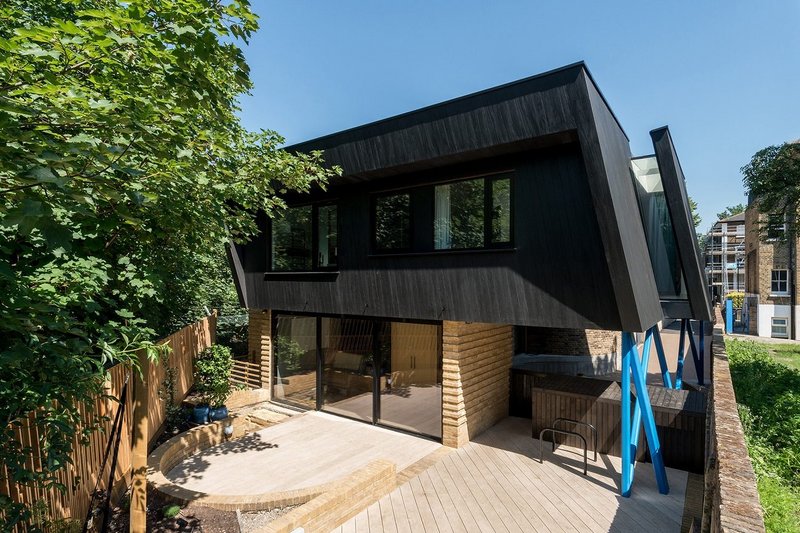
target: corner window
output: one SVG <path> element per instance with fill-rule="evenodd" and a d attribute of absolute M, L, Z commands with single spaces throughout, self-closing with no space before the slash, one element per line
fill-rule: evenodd
<path fill-rule="evenodd" d="M 474 179 L 434 186 L 434 248 L 438 250 L 484 248 L 511 243 L 511 179 L 504 177 Z"/>
<path fill-rule="evenodd" d="M 278 272 L 311 271 L 318 269 L 330 269 L 336 267 L 338 251 L 337 210 L 336 205 L 310 206 L 312 205 L 287 208 L 279 217 L 272 219 L 271 243 L 272 241 L 271 260 L 272 271 Z"/>
<path fill-rule="evenodd" d="M 375 250 L 383 252 L 394 251 L 408 251 L 411 247 L 411 197 L 409 193 L 376 196 L 373 205 L 373 221 L 374 227 L 373 242 Z"/>
<path fill-rule="evenodd" d="M 780 317 L 773 317 L 771 320 L 771 336 L 777 338 L 789 338 L 788 329 L 788 318 Z"/>
<path fill-rule="evenodd" d="M 776 295 L 789 295 L 788 282 L 788 270 L 772 270 L 771 275 L 771 294 Z"/>

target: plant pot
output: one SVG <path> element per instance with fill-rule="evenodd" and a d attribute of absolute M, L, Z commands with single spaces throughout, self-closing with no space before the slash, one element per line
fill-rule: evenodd
<path fill-rule="evenodd" d="M 228 411 L 227 407 L 223 405 L 215 408 L 211 408 L 209 412 L 209 420 L 213 422 L 213 421 L 217 421 L 222 420 L 228 417 Z"/>
<path fill-rule="evenodd" d="M 204 424 L 208 422 L 209 416 L 210 407 L 207 405 L 197 405 L 192 409 L 191 420 L 192 422 L 198 424 Z"/>

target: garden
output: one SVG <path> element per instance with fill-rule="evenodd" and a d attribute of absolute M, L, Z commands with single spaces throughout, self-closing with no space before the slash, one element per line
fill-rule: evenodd
<path fill-rule="evenodd" d="M 799 368 L 800 352 L 795 345 L 766 345 L 748 341 L 726 340 L 726 347 L 741 420 L 744 428 L 748 449 L 758 481 L 758 489 L 768 531 L 785 533 L 800 532 L 800 372 Z"/>

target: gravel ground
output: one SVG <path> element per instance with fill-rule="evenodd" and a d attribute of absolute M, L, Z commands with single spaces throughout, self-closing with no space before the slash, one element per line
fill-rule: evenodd
<path fill-rule="evenodd" d="M 242 512 L 239 516 L 239 522 L 242 533 L 245 533 L 256 530 L 263 527 L 270 522 L 292 510 L 296 506 L 291 506 L 278 509 L 274 509 L 270 511 L 250 512 Z"/>

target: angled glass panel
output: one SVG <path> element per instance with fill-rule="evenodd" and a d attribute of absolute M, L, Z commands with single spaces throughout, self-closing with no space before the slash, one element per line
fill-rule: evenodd
<path fill-rule="evenodd" d="M 655 156 L 632 159 L 632 166 L 635 185 L 649 251 L 659 295 L 662 300 L 684 300 L 688 298 L 673 227 L 657 162 Z"/>

